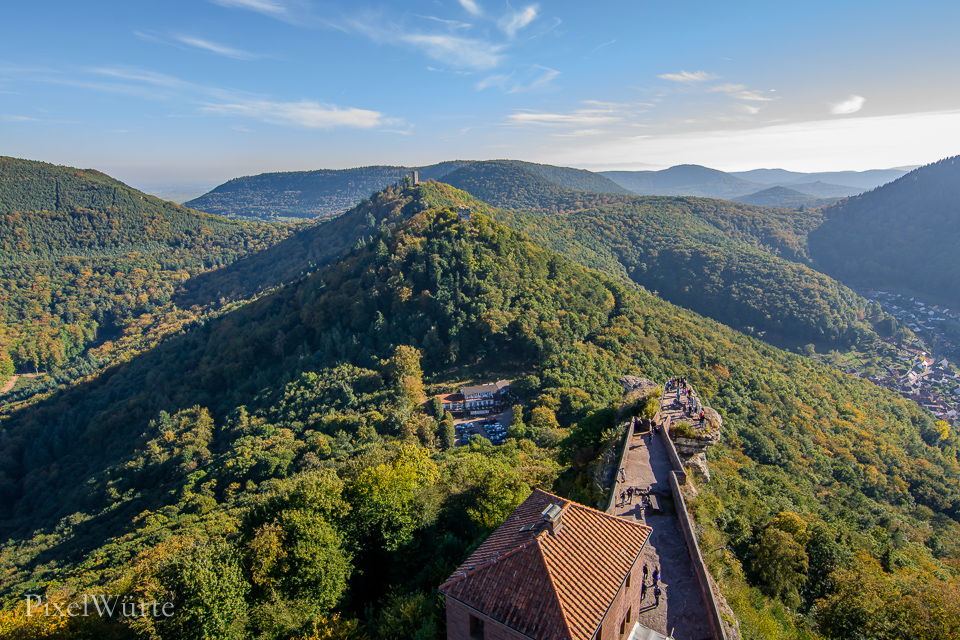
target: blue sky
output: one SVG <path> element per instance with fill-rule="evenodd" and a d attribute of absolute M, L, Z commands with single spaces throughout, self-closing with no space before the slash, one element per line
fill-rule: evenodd
<path fill-rule="evenodd" d="M 448 159 L 512 158 L 590 168 L 658 168 L 692 162 L 726 170 L 776 167 L 804 171 L 881 168 L 926 163 L 960 152 L 960 42 L 953 30 L 960 21 L 960 2 L 823 2 L 514 2 L 486 0 L 412 0 L 402 3 L 327 3 L 311 0 L 195 0 L 71 2 L 38 0 L 6 3 L 0 33 L 0 154 L 99 169 L 137 186 L 215 184 L 235 176 L 273 171 L 388 164 L 426 164 Z"/>

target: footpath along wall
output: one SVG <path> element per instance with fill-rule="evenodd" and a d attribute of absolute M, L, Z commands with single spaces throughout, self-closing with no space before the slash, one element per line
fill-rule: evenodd
<path fill-rule="evenodd" d="M 675 446 L 669 435 L 671 421 L 668 415 L 661 429 L 661 435 L 675 469 L 670 472 L 670 482 L 676 511 L 692 562 L 701 590 L 704 602 L 709 612 L 711 625 L 716 640 L 730 640 L 721 613 L 720 605 L 713 588 L 711 579 L 699 546 L 693 521 L 688 511 L 681 487 L 686 481 L 686 475 Z"/>

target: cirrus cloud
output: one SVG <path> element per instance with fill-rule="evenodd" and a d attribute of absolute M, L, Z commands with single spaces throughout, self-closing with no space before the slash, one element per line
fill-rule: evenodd
<path fill-rule="evenodd" d="M 270 123 L 282 125 L 292 125 L 312 129 L 328 129 L 341 127 L 354 128 L 372 128 L 386 124 L 380 112 L 351 107 L 347 108 L 310 101 L 288 102 L 277 102 L 265 100 L 249 100 L 230 103 L 210 104 L 203 107 L 205 112 L 227 115 L 236 115 L 254 118 Z"/>
<path fill-rule="evenodd" d="M 845 115 L 854 113 L 861 110 L 865 102 L 865 97 L 854 95 L 847 99 L 838 103 L 831 105 L 831 113 L 835 115 Z"/>
<path fill-rule="evenodd" d="M 701 82 L 717 78 L 716 76 L 707 72 L 703 71 L 690 72 L 682 70 L 678 73 L 669 73 L 658 75 L 659 78 L 675 82 L 691 83 Z"/>

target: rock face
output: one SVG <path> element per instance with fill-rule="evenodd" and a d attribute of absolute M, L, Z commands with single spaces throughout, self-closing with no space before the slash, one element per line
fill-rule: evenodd
<path fill-rule="evenodd" d="M 720 442 L 722 420 L 719 414 L 712 408 L 706 407 L 703 409 L 706 419 L 703 431 L 698 428 L 698 420 L 693 420 L 689 418 L 681 418 L 674 421 L 670 430 L 670 436 L 674 443 L 683 464 L 709 481 L 710 474 L 706 459 L 706 453 L 707 448 Z"/>
<path fill-rule="evenodd" d="M 624 390 L 624 397 L 634 393 L 639 395 L 644 396 L 657 389 L 658 385 L 649 379 L 632 376 L 624 376 L 619 380 Z"/>

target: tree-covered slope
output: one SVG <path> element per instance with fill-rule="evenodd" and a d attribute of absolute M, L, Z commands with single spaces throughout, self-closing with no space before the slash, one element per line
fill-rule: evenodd
<path fill-rule="evenodd" d="M 823 271 L 852 284 L 883 288 L 902 288 L 949 301 L 950 308 L 960 307 L 960 263 L 957 259 L 957 244 L 960 239 L 960 157 L 953 157 L 915 170 L 891 183 L 829 207 L 824 211 L 825 221 L 809 238 L 810 254 Z"/>
<path fill-rule="evenodd" d="M 268 221 L 277 219 L 331 217 L 351 208 L 372 192 L 402 181 L 405 175 L 412 176 L 414 170 L 419 171 L 420 180 L 440 179 L 458 169 L 472 166 L 482 171 L 487 162 L 461 161 L 457 160 L 421 167 L 373 166 L 350 169 L 270 173 L 233 179 L 202 196 L 185 204 L 197 209 L 229 217 L 249 218 Z M 568 188 L 611 193 L 629 192 L 603 176 L 585 170 L 508 160 L 489 161 L 495 165 L 509 164 L 526 168 L 534 174 Z"/>
<path fill-rule="evenodd" d="M 346 169 L 266 173 L 236 178 L 221 185 L 199 198 L 190 201 L 185 205 L 204 211 L 224 216 L 265 220 L 292 218 L 303 219 L 334 216 L 351 208 L 370 194 L 402 180 L 404 175 L 411 175 L 415 169 L 419 171 L 421 180 L 438 179 L 468 162 L 464 161 L 449 161 L 422 167 L 374 166 Z"/>
<path fill-rule="evenodd" d="M 591 192 L 621 194 L 627 194 L 631 192 L 607 177 L 595 172 L 580 169 L 512 160 L 504 161 L 497 160 L 492 162 L 512 162 L 568 189 Z"/>
<path fill-rule="evenodd" d="M 72 594 L 98 590 L 138 599 L 168 598 L 178 603 L 172 620 L 68 620 L 75 634 L 101 624 L 90 635 L 181 637 L 184 629 L 209 636 L 287 638 L 320 631 L 390 637 L 442 638 L 442 612 L 436 610 L 435 588 L 535 485 L 587 503 L 602 499 L 592 479 L 606 446 L 617 441 L 613 419 L 633 409 L 620 406 L 620 375 L 685 376 L 723 417 L 724 444 L 710 450 L 713 475 L 693 504 L 717 580 L 734 606 L 746 637 L 810 637 L 810 633 L 870 625 L 925 638 L 941 637 L 956 611 L 960 486 L 956 435 L 943 433 L 918 407 L 873 385 L 779 350 L 564 259 L 476 211 L 470 224 L 431 202 L 468 200 L 469 196 L 432 182 L 417 189 L 388 191 L 376 199 L 380 206 L 410 215 L 333 264 L 221 317 L 194 328 L 92 381 L 7 417 L 0 445 L 0 589 L 13 607 L 24 591 L 69 600 Z M 495 448 L 482 441 L 451 450 L 445 418 L 419 412 L 424 382 L 445 383 L 467 364 L 476 370 L 512 367 L 532 372 L 516 385 L 530 403 L 507 445 Z M 907 617 L 891 606 L 845 610 L 839 602 L 899 598 Z M 867 572 L 869 583 L 846 575 Z"/>
<path fill-rule="evenodd" d="M 443 180 L 505 210 L 493 215 L 548 247 L 590 267 L 624 275 L 669 300 L 736 328 L 764 333 L 773 341 L 813 341 L 841 345 L 854 343 L 870 338 L 873 330 L 864 313 L 868 303 L 845 286 L 807 266 L 805 252 L 806 236 L 823 219 L 819 213 L 759 208 L 706 199 L 622 196 L 571 191 L 508 162 L 466 166 L 446 176 Z"/>
<path fill-rule="evenodd" d="M 12 362 L 18 368 L 60 369 L 103 334 L 112 335 L 146 316 L 174 313 L 169 302 L 178 286 L 193 275 L 233 263 L 242 257 L 271 246 L 292 233 L 293 228 L 230 220 L 207 215 L 143 194 L 99 172 L 10 158 L 0 158 L 0 299 L 0 361 Z"/>
<path fill-rule="evenodd" d="M 515 209 L 545 210 L 553 213 L 584 208 L 584 201 L 589 203 L 609 201 L 613 196 L 609 193 L 577 191 L 566 187 L 536 171 L 532 167 L 543 167 L 543 165 L 528 165 L 512 161 L 498 161 L 474 162 L 444 176 L 441 180 L 494 206 Z"/>
<path fill-rule="evenodd" d="M 403 179 L 403 175 L 411 175 L 415 169 L 419 171 L 422 179 L 438 179 L 467 162 L 451 161 L 423 167 L 374 166 L 337 170 L 324 169 L 311 171 L 279 172 L 240 177 L 231 180 L 187 204 L 192 207 L 223 216 L 262 219 L 330 217 L 349 209 L 369 195 Z"/>
<path fill-rule="evenodd" d="M 782 186 L 774 186 L 751 194 L 728 198 L 731 201 L 758 206 L 788 208 L 798 209 L 799 208 L 818 207 L 833 203 L 836 199 L 821 198 L 803 193 L 799 191 Z"/>

